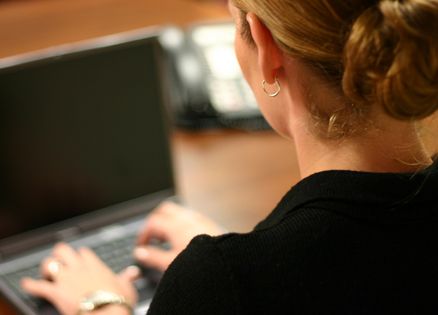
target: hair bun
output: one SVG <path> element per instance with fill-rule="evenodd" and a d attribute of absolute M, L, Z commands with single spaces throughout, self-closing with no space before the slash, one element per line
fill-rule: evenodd
<path fill-rule="evenodd" d="M 355 21 L 344 49 L 344 67 L 343 84 L 344 94 L 357 104 L 365 104 L 376 103 L 381 105 L 388 114 L 398 119 L 418 119 L 428 116 L 438 109 L 438 0 L 382 0 L 377 4 L 366 9 Z"/>

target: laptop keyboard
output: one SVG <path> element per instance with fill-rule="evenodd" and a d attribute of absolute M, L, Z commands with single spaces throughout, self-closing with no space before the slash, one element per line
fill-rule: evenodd
<path fill-rule="evenodd" d="M 128 266 L 134 264 L 132 253 L 134 248 L 135 242 L 135 235 L 124 238 L 121 238 L 116 240 L 109 243 L 105 243 L 98 246 L 92 248 L 96 253 L 113 271 L 117 273 L 121 271 Z"/>
<path fill-rule="evenodd" d="M 101 244 L 92 248 L 96 253 L 113 271 L 117 273 L 129 266 L 135 264 L 132 254 L 135 244 L 135 235 L 113 240 L 110 242 Z M 35 265 L 3 276 L 10 284 L 16 293 L 35 307 L 38 307 L 42 304 L 47 303 L 40 299 L 36 299 L 28 295 L 21 290 L 20 281 L 23 277 L 41 278 L 39 265 Z M 144 289 L 148 286 L 148 291 L 152 291 L 152 287 L 157 283 L 151 283 L 156 281 L 158 275 L 154 274 L 155 278 L 145 284 L 145 280 L 143 278 L 142 282 L 137 285 L 137 289 Z M 148 271 L 142 269 L 143 273 L 143 276 L 148 276 Z"/>

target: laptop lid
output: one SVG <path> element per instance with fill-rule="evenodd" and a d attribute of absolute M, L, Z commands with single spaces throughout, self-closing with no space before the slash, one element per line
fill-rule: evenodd
<path fill-rule="evenodd" d="M 158 29 L 146 29 L 138 32 L 108 37 L 82 43 L 0 61 L 0 256 L 5 258 L 43 243 L 56 241 L 64 236 L 84 232 L 148 210 L 164 198 L 174 194 L 174 183 L 160 76 L 158 47 L 157 43 Z"/>

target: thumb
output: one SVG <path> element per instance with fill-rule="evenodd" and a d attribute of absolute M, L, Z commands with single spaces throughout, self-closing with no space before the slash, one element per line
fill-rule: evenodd
<path fill-rule="evenodd" d="M 128 282 L 132 282 L 139 278 L 141 274 L 141 273 L 140 269 L 136 266 L 130 266 L 126 268 L 119 273 L 118 276 L 121 280 Z"/>
<path fill-rule="evenodd" d="M 164 272 L 177 255 L 173 251 L 160 249 L 155 246 L 143 246 L 141 247 L 137 247 L 134 251 L 134 256 L 136 260 L 145 266 L 153 268 L 158 270 Z"/>
<path fill-rule="evenodd" d="M 54 286 L 51 282 L 44 280 L 36 280 L 29 278 L 25 278 L 21 280 L 21 286 L 24 291 L 32 295 L 44 298 L 52 302 L 56 300 L 57 295 L 57 291 L 56 291 Z"/>

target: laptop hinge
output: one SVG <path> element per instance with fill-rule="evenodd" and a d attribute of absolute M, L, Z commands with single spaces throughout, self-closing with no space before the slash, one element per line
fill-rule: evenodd
<path fill-rule="evenodd" d="M 80 235 L 80 231 L 79 227 L 75 226 L 71 227 L 70 227 L 57 231 L 56 232 L 54 236 L 54 240 L 57 241 L 71 240 L 73 238 Z"/>
<path fill-rule="evenodd" d="M 80 235 L 80 231 L 79 227 L 75 226 L 70 226 L 56 231 L 48 232 L 44 232 L 37 234 L 32 235 L 32 237 L 22 238 L 24 239 L 16 240 L 2 241 L 0 245 L 0 256 L 2 260 L 23 252 L 24 251 L 28 251 L 52 243 L 71 240 L 75 237 Z"/>

